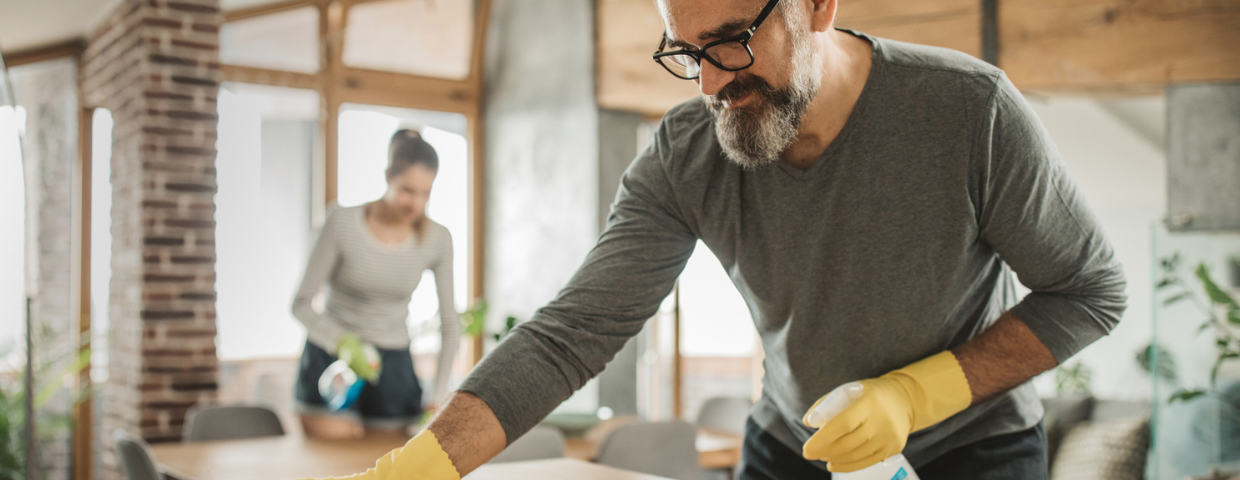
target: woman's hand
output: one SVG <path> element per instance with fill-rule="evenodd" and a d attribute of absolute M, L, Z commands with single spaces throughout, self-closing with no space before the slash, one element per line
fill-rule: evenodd
<path fill-rule="evenodd" d="M 381 370 L 381 358 L 377 350 L 373 345 L 362 342 L 355 334 L 346 334 L 339 341 L 337 346 L 336 355 L 339 359 L 344 361 L 350 368 L 359 377 L 371 382 L 377 381 Z"/>

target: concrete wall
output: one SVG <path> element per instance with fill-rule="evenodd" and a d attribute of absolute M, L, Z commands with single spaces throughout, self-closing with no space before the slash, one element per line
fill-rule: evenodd
<path fill-rule="evenodd" d="M 597 240 L 599 220 L 598 112 L 594 102 L 594 2 L 590 0 L 498 0 L 493 3 L 486 70 L 487 229 L 486 250 L 486 295 L 490 303 L 489 329 L 497 329 L 508 314 L 524 320 L 557 295 Z M 597 408 L 596 390 L 590 384 L 570 403 L 582 410 Z"/>
<path fill-rule="evenodd" d="M 599 141 L 598 210 L 600 230 L 605 227 L 621 176 L 634 159 L 639 149 L 639 130 L 643 123 L 643 117 L 637 113 L 604 109 L 599 111 Z M 599 404 L 611 409 L 615 415 L 637 415 L 637 367 L 641 342 L 636 337 L 627 343 L 599 377 Z"/>

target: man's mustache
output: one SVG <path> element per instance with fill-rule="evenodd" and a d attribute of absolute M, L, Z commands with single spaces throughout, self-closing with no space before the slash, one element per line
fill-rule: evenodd
<path fill-rule="evenodd" d="M 738 75 L 735 79 L 724 87 L 716 94 L 708 98 L 708 102 L 712 108 L 721 109 L 724 103 L 734 101 L 742 97 L 751 92 L 756 92 L 769 100 L 775 90 L 763 79 L 754 75 Z"/>

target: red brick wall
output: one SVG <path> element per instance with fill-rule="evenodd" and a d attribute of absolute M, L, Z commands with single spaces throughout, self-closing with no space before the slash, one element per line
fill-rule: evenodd
<path fill-rule="evenodd" d="M 110 315 L 109 382 L 103 387 L 100 478 L 112 478 L 117 474 L 115 458 L 110 449 L 110 432 L 118 427 L 135 432 L 152 442 L 179 440 L 187 408 L 197 403 L 215 399 L 219 364 L 215 353 L 214 228 L 216 101 L 220 76 L 218 58 L 218 33 L 222 20 L 218 0 L 124 0 L 90 37 L 81 67 L 85 105 L 111 109 L 114 118 L 112 167 L 113 199 L 113 248 Z"/>

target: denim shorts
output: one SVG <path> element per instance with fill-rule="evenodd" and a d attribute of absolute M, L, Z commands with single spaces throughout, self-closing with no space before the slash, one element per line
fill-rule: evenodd
<path fill-rule="evenodd" d="M 391 425 L 406 425 L 416 423 L 423 413 L 422 400 L 422 389 L 414 372 L 412 354 L 406 349 L 379 349 L 382 365 L 378 381 L 365 385 L 359 398 L 349 409 L 367 423 Z M 327 412 L 326 403 L 318 392 L 318 380 L 322 374 L 337 358 L 323 349 L 307 341 L 301 355 L 295 395 L 300 410 L 316 412 Z"/>

